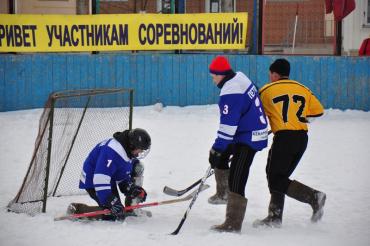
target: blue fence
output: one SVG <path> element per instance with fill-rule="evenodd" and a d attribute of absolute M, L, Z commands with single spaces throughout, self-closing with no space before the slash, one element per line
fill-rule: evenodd
<path fill-rule="evenodd" d="M 42 108 L 50 92 L 74 89 L 124 87 L 136 89 L 134 102 L 136 106 L 153 104 L 160 101 L 165 105 L 176 105 L 180 106 L 212 104 L 217 103 L 218 90 L 213 84 L 208 72 L 208 66 L 215 54 L 163 54 L 159 53 L 141 54 L 106 54 L 4 54 L 0 55 L 0 111 L 5 111 L 36 108 Z M 309 87 L 318 97 L 326 108 L 370 110 L 370 58 L 360 57 L 291 56 L 287 58 L 291 63 L 291 79 L 297 80 Z M 268 81 L 268 68 L 270 63 L 279 56 L 261 56 L 236 54 L 228 56 L 235 71 L 242 71 L 250 77 L 260 87 Z"/>

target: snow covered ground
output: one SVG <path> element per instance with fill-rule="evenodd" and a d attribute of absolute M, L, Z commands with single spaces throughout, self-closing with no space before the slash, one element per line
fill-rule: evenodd
<path fill-rule="evenodd" d="M 213 225 L 223 222 L 225 214 L 225 205 L 212 206 L 207 203 L 207 199 L 215 190 L 213 176 L 207 182 L 212 187 L 201 193 L 193 207 L 179 235 L 175 236 L 168 235 L 178 226 L 189 202 L 147 208 L 153 212 L 153 218 L 128 218 L 124 223 L 53 221 L 54 216 L 63 214 L 70 201 L 93 203 L 85 196 L 79 196 L 53 199 L 48 203 L 47 213 L 32 217 L 22 214 L 7 213 L 5 207 L 16 194 L 24 177 L 33 150 L 41 109 L 0 113 L 0 246 L 21 245 L 72 245 L 76 246 L 89 245 L 99 246 L 120 245 L 159 245 L 163 246 L 200 245 L 222 246 L 229 245 L 301 245 L 354 245 L 370 245 L 370 149 L 368 143 L 370 139 L 370 112 L 327 110 L 326 115 L 312 123 L 310 127 L 308 149 L 292 177 L 304 183 L 327 193 L 327 201 L 323 220 L 317 224 L 310 224 L 311 208 L 287 197 L 282 229 L 253 228 L 252 224 L 255 219 L 266 216 L 269 196 L 264 170 L 267 156 L 267 149 L 257 154 L 252 166 L 245 194 L 249 200 L 241 234 L 218 233 L 208 230 Z M 137 107 L 134 111 L 134 127 L 146 128 L 152 137 L 153 145 L 148 157 L 144 160 L 146 165 L 144 186 L 148 192 L 147 202 L 172 199 L 161 192 L 165 185 L 180 189 L 184 188 L 203 176 L 208 166 L 208 151 L 214 139 L 218 121 L 217 105 L 208 106 L 174 107 L 166 107 L 161 110 L 157 106 Z"/>

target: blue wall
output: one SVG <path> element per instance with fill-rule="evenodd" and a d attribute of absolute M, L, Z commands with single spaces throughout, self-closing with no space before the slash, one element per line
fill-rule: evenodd
<path fill-rule="evenodd" d="M 43 107 L 49 93 L 59 90 L 93 88 L 122 87 L 135 88 L 135 105 L 150 105 L 159 101 L 167 105 L 180 105 L 178 106 L 212 104 L 217 102 L 218 89 L 214 86 L 208 72 L 208 65 L 215 54 L 162 54 L 158 53 L 142 54 L 121 54 L 110 54 L 21 54 L 17 55 L 7 54 L 0 55 L 0 111 L 5 111 Z M 370 58 L 360 57 L 291 56 L 287 58 L 291 63 L 291 78 L 297 80 L 306 85 L 316 94 L 326 108 L 370 110 Z M 228 55 L 234 70 L 244 71 L 260 87 L 268 81 L 268 68 L 271 62 L 280 56 Z"/>

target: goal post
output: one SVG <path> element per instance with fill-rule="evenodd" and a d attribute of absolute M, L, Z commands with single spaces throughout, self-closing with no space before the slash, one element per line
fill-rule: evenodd
<path fill-rule="evenodd" d="M 28 168 L 20 189 L 14 199 L 10 201 L 7 207 L 9 211 L 20 213 L 36 214 L 42 212 L 46 212 L 47 199 L 51 196 L 59 196 L 83 194 L 84 192 L 78 189 L 79 181 L 83 163 L 89 152 L 97 143 L 112 136 L 114 132 L 132 128 L 133 104 L 133 89 L 121 88 L 112 88 L 108 89 L 91 89 L 62 91 L 50 94 L 44 108 L 39 121 L 39 127 L 33 154 Z"/>

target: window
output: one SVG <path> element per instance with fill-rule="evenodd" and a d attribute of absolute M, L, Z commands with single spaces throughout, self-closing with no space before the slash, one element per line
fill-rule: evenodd
<path fill-rule="evenodd" d="M 186 13 L 186 0 L 157 0 L 157 12 L 166 14 L 175 13 Z M 146 1 L 150 1 L 151 0 L 144 0 Z"/>
<path fill-rule="evenodd" d="M 206 4 L 205 8 L 206 12 L 212 13 L 223 12 L 235 12 L 236 0 L 206 0 L 205 3 Z"/>
<path fill-rule="evenodd" d="M 363 0 L 362 3 L 362 8 L 361 12 L 363 16 L 362 17 L 362 27 L 368 28 L 369 26 L 370 28 L 370 0 Z"/>
<path fill-rule="evenodd" d="M 370 25 L 370 0 L 367 0 L 366 2 L 366 6 L 367 5 L 365 9 L 366 13 L 365 17 L 366 19 L 365 23 L 366 25 Z"/>
<path fill-rule="evenodd" d="M 160 12 L 164 14 L 168 14 L 171 13 L 171 0 L 158 0 L 157 3 L 157 8 L 158 12 Z"/>
<path fill-rule="evenodd" d="M 220 12 L 220 2 L 217 0 L 210 0 L 209 11 L 209 12 L 214 13 L 216 12 Z"/>

